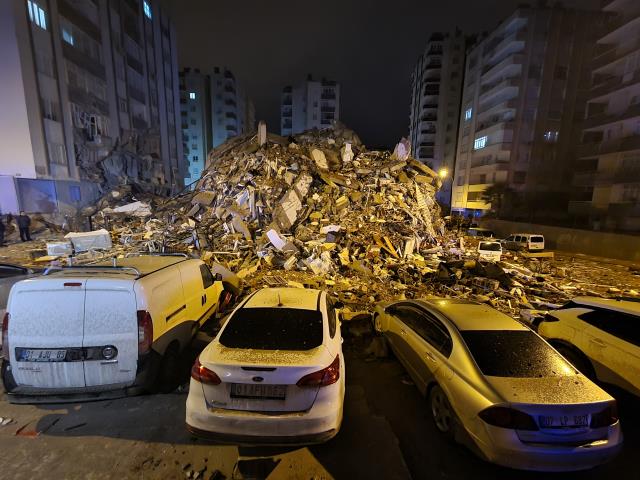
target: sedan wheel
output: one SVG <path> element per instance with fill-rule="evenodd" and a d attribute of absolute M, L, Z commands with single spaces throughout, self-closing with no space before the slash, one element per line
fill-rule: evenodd
<path fill-rule="evenodd" d="M 449 437 L 453 437 L 453 431 L 454 413 L 444 391 L 437 385 L 435 385 L 430 392 L 429 398 L 431 410 L 434 422 L 439 431 Z"/>

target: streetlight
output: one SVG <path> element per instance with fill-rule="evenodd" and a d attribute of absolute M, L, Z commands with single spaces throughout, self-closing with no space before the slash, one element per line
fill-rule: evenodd
<path fill-rule="evenodd" d="M 439 177 L 444 180 L 448 175 L 448 169 L 443 167 L 444 168 L 440 168 L 438 172 Z"/>

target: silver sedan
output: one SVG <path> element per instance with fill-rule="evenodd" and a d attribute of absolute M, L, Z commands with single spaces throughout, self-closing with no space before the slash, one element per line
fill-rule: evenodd
<path fill-rule="evenodd" d="M 506 315 L 485 305 L 458 299 L 426 299 L 377 305 L 374 314 L 374 328 L 388 339 L 390 347 L 407 370 L 418 388 L 426 396 L 437 429 L 445 436 L 465 444 L 487 461 L 513 468 L 544 471 L 565 471 L 587 469 L 608 461 L 620 451 L 623 439 L 614 399 L 576 370 L 557 352 L 533 331 Z"/>

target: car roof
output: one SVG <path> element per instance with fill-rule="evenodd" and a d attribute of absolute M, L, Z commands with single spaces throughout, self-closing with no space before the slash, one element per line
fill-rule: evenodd
<path fill-rule="evenodd" d="M 543 234 L 537 233 L 513 233 L 509 235 L 513 235 L 528 236 L 544 236 Z"/>
<path fill-rule="evenodd" d="M 512 318 L 487 305 L 463 299 L 430 298 L 417 301 L 428 308 L 438 311 L 448 319 L 459 331 L 480 330 L 527 330 L 529 329 Z"/>
<path fill-rule="evenodd" d="M 105 260 L 91 264 L 79 265 L 68 267 L 63 267 L 59 270 L 54 269 L 47 272 L 46 276 L 71 276 L 75 277 L 87 275 L 114 275 L 112 274 L 133 276 L 139 278 L 161 270 L 165 268 L 191 259 L 184 256 L 164 255 L 141 255 L 117 259 Z"/>
<path fill-rule="evenodd" d="M 257 291 L 251 295 L 242 308 L 262 308 L 279 307 L 309 310 L 318 310 L 322 291 L 314 289 L 293 288 L 287 287 L 281 287 L 279 288 L 265 288 Z"/>
<path fill-rule="evenodd" d="M 584 296 L 585 297 L 575 297 L 570 301 L 580 307 L 581 306 L 607 309 L 633 315 L 640 315 L 640 302 L 626 300 L 610 299 L 605 298 Z"/>

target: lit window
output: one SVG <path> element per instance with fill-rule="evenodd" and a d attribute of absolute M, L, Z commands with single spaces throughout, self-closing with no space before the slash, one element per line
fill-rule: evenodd
<path fill-rule="evenodd" d="M 62 30 L 62 37 L 64 41 L 71 45 L 74 45 L 74 39 L 73 35 L 70 31 L 63 27 Z"/>
<path fill-rule="evenodd" d="M 29 0 L 27 2 L 29 17 L 31 21 L 41 28 L 47 30 L 46 18 L 46 14 L 42 7 L 40 7 L 35 1 Z"/>
<path fill-rule="evenodd" d="M 478 150 L 483 148 L 486 146 L 487 140 L 487 136 L 483 136 L 476 139 L 475 138 L 474 145 L 474 150 Z"/>
<path fill-rule="evenodd" d="M 544 140 L 549 143 L 556 143 L 558 139 L 558 131 L 548 131 L 544 133 Z"/>
<path fill-rule="evenodd" d="M 193 100 L 197 97 L 196 96 L 195 92 L 190 92 L 189 94 L 189 98 L 192 100 Z"/>
<path fill-rule="evenodd" d="M 472 108 L 469 108 L 465 110 L 465 112 L 464 117 L 465 121 L 469 121 L 472 117 Z"/>
<path fill-rule="evenodd" d="M 143 3 L 143 8 L 145 16 L 150 19 L 152 18 L 152 14 L 151 7 L 148 1 L 144 0 Z"/>

